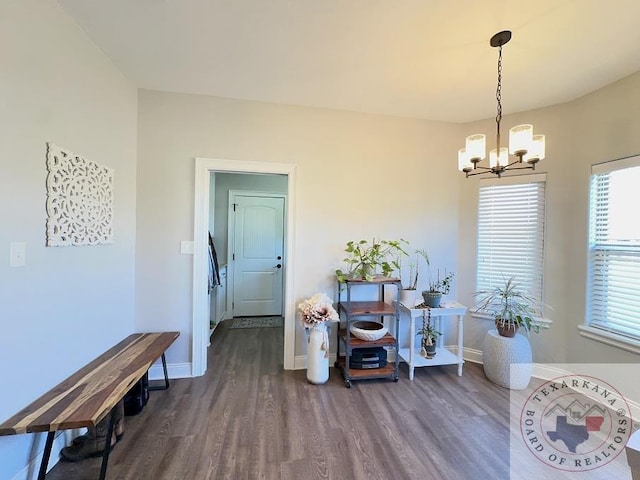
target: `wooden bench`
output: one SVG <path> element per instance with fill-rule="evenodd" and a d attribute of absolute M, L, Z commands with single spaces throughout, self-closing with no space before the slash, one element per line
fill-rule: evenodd
<path fill-rule="evenodd" d="M 145 374 L 158 358 L 162 359 L 165 384 L 160 387 L 150 387 L 149 390 L 169 389 L 165 352 L 178 336 L 180 332 L 163 332 L 161 333 L 139 333 L 131 335 L 76 372 L 72 375 L 0 425 L 0 435 L 8 435 L 39 432 L 49 432 L 47 438 L 38 476 L 39 480 L 44 480 L 56 431 L 86 427 L 94 427 L 110 413 L 114 412 L 116 406 L 125 395 Z M 114 415 L 111 414 L 103 455 L 100 476 L 101 480 L 105 478 L 110 449 L 110 441 L 114 425 Z"/>

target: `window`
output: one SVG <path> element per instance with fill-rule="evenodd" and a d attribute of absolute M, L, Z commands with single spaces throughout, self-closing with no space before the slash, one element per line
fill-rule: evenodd
<path fill-rule="evenodd" d="M 640 223 L 637 210 L 640 203 L 640 156 L 637 156 L 593 166 L 591 179 L 589 241 L 587 301 L 587 325 L 604 333 L 608 332 L 632 340 L 640 340 Z"/>
<path fill-rule="evenodd" d="M 504 284 L 504 280 L 514 276 L 519 288 L 538 300 L 541 312 L 543 301 L 544 239 L 546 174 L 536 174 L 494 179 L 480 180 L 478 224 L 477 290 L 489 290 Z"/>

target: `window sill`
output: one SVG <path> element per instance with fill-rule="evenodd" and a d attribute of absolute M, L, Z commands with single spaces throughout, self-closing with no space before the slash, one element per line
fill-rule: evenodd
<path fill-rule="evenodd" d="M 578 327 L 580 335 L 587 338 L 636 354 L 640 354 L 640 341 L 638 341 L 618 335 L 614 333 L 608 332 L 588 326 L 580 325 Z"/>
<path fill-rule="evenodd" d="M 535 319 L 534 324 L 539 326 L 541 330 L 542 329 L 550 329 L 552 325 L 553 321 L 551 319 L 539 317 Z M 473 312 L 470 314 L 472 318 L 476 318 L 484 320 L 494 321 L 494 316 L 477 312 Z"/>

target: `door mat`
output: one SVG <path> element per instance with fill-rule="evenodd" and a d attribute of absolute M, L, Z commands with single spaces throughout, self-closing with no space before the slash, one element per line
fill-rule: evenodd
<path fill-rule="evenodd" d="M 250 328 L 258 328 L 281 327 L 283 326 L 283 318 L 280 316 L 272 316 L 268 317 L 239 317 L 234 319 L 231 329 Z"/>

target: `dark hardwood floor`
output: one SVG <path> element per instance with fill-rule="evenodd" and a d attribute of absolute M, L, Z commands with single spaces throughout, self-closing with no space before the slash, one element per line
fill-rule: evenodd
<path fill-rule="evenodd" d="M 457 366 L 422 368 L 416 370 L 414 382 L 409 381 L 406 365 L 401 364 L 401 381 L 375 380 L 355 382 L 350 390 L 346 388 L 339 372 L 332 367 L 329 383 L 319 386 L 308 384 L 305 371 L 283 371 L 283 328 L 229 329 L 230 322 L 224 322 L 215 332 L 209 350 L 209 365 L 206 375 L 200 378 L 173 380 L 169 391 L 152 391 L 149 402 L 140 415 L 126 418 L 126 433 L 111 453 L 107 478 L 129 480 L 154 479 L 291 479 L 442 479 L 449 480 L 478 479 L 492 480 L 515 478 L 510 472 L 509 443 L 509 391 L 486 381 L 480 364 L 466 363 L 462 377 L 456 376 Z M 100 458 L 74 463 L 61 462 L 46 476 L 50 480 L 98 479 Z M 534 459 L 533 464 L 523 463 L 519 469 L 525 479 L 562 478 L 537 471 Z"/>

